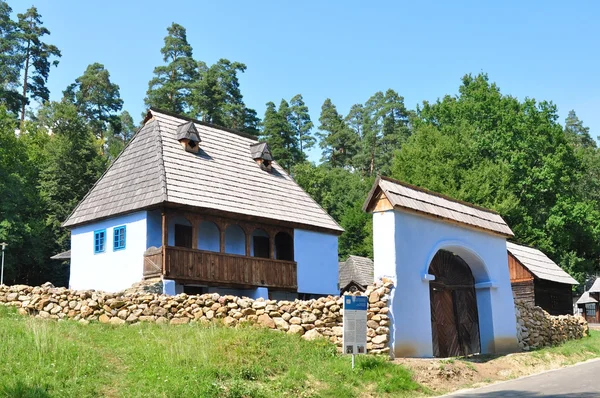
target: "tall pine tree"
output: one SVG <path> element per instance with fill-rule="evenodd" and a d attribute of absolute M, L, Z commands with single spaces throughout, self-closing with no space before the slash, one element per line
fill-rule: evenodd
<path fill-rule="evenodd" d="M 25 117 L 25 108 L 30 99 L 45 101 L 49 100 L 49 91 L 46 86 L 51 66 L 57 66 L 59 61 L 55 58 L 61 57 L 61 53 L 57 47 L 53 45 L 45 43 L 42 39 L 45 35 L 50 35 L 50 31 L 44 27 L 40 15 L 35 7 L 31 7 L 23 14 L 18 14 L 17 33 L 17 37 L 21 44 L 21 58 L 23 65 L 22 96 L 23 100 L 21 106 L 21 122 Z"/>
<path fill-rule="evenodd" d="M 96 136 L 104 143 L 105 133 L 110 128 L 117 133 L 121 128 L 121 121 L 119 117 L 118 112 L 122 109 L 123 101 L 120 97 L 119 86 L 111 82 L 109 73 L 101 63 L 95 63 L 88 66 L 83 75 L 77 78 L 73 84 L 69 85 L 63 93 L 65 99 L 74 104 L 77 108 L 79 113 L 86 119 Z"/>
<path fill-rule="evenodd" d="M 334 105 L 328 97 L 322 105 L 319 121 L 320 123 L 318 136 L 320 139 L 320 146 L 322 150 L 322 160 L 332 167 L 346 167 L 351 166 L 353 158 L 357 152 L 358 138 L 355 132 L 348 127 Z"/>
<path fill-rule="evenodd" d="M 263 130 L 261 135 L 261 139 L 265 140 L 270 146 L 274 159 L 289 172 L 292 166 L 296 163 L 299 156 L 299 151 L 297 143 L 297 139 L 288 121 L 290 110 L 289 104 L 284 100 L 282 100 L 278 110 L 273 102 L 267 102 L 266 107 L 265 116 L 263 122 Z"/>
<path fill-rule="evenodd" d="M 17 30 L 17 25 L 11 18 L 11 14 L 12 10 L 5 1 L 0 0 L 0 105 L 4 105 L 10 112 L 16 115 L 19 112 L 24 99 L 18 91 L 21 70 L 22 66 L 21 59 L 21 48 Z"/>
<path fill-rule="evenodd" d="M 195 85 L 194 100 L 194 115 L 206 122 L 254 134 L 257 133 L 259 121 L 254 110 L 246 107 L 241 93 L 238 75 L 246 70 L 246 65 L 239 62 L 232 62 L 226 59 L 220 59 L 217 63 L 210 66 L 202 74 L 199 83 Z"/>
<path fill-rule="evenodd" d="M 167 29 L 168 33 L 164 40 L 164 45 L 161 51 L 165 65 L 159 66 L 154 69 L 154 77 L 150 81 L 144 104 L 180 114 L 188 114 L 191 110 L 191 104 L 192 88 L 199 76 L 198 69 L 198 63 L 193 59 L 192 48 L 187 39 L 186 29 L 181 25 L 174 23 Z"/>
<path fill-rule="evenodd" d="M 315 143 L 315 138 L 312 134 L 312 129 L 314 126 L 311 120 L 308 107 L 306 105 L 303 100 L 302 95 L 298 94 L 290 100 L 290 112 L 288 116 L 288 121 L 298 142 L 299 154 L 301 158 L 296 160 L 297 163 L 306 159 L 305 151 L 313 147 Z"/>

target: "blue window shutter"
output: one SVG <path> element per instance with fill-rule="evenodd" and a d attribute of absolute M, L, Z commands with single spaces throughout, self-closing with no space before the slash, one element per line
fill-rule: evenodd
<path fill-rule="evenodd" d="M 120 226 L 114 228 L 113 244 L 113 251 L 122 250 L 126 248 L 126 226 Z"/>
<path fill-rule="evenodd" d="M 105 251 L 106 239 L 106 230 L 105 229 L 101 230 L 94 231 L 94 252 L 95 254 L 104 252 Z"/>

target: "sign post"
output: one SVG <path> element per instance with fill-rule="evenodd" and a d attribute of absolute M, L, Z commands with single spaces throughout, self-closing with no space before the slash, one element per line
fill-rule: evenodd
<path fill-rule="evenodd" d="M 354 370 L 355 362 L 355 354 L 366 354 L 367 334 L 367 318 L 368 298 L 363 296 L 353 296 L 345 295 L 343 299 L 343 353 L 352 355 L 352 367 Z"/>
<path fill-rule="evenodd" d="M 6 246 L 8 246 L 8 244 L 4 242 L 0 244 L 2 252 L 1 266 L 0 273 L 0 285 L 3 285 L 4 266 L 4 251 Z"/>

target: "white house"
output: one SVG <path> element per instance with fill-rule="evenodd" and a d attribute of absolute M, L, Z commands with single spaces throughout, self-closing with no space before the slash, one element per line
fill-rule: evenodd
<path fill-rule="evenodd" d="M 338 278 L 338 237 L 343 230 L 274 160 L 267 144 L 257 142 L 254 137 L 151 108 L 139 131 L 63 224 L 71 230 L 71 257 L 70 288 L 119 291 L 144 278 L 159 277 L 163 279 L 165 292 L 172 294 L 181 292 L 198 293 L 215 291 L 254 297 L 289 298 L 336 294 Z"/>
<path fill-rule="evenodd" d="M 366 201 L 364 209 L 373 213 L 374 255 L 375 278 L 387 277 L 394 281 L 395 287 L 391 294 L 390 316 L 391 320 L 391 352 L 398 357 L 442 357 L 480 353 L 508 352 L 517 350 L 516 321 L 508 266 L 506 239 L 514 234 L 500 216 L 492 211 L 452 199 L 430 191 L 387 178 L 382 177 L 377 179 Z"/>

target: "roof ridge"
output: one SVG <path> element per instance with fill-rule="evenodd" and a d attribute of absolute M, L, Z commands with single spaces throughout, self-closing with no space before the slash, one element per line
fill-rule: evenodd
<path fill-rule="evenodd" d="M 448 210 L 454 211 L 458 213 L 470 216 L 484 221 L 489 222 L 500 225 L 501 225 L 505 224 L 497 221 L 487 219 L 475 214 L 471 214 L 461 210 L 453 209 L 451 207 L 440 205 L 436 205 L 439 207 Z M 410 197 L 401 193 L 395 191 L 391 191 L 396 195 L 423 203 L 430 204 L 430 202 L 416 198 Z"/>
<path fill-rule="evenodd" d="M 155 142 L 157 141 L 158 149 L 157 153 L 159 166 L 159 177 L 161 186 L 162 194 L 162 201 L 164 202 L 168 201 L 168 191 L 166 177 L 166 173 L 164 165 L 164 156 L 162 138 L 161 127 L 159 122 L 155 117 L 154 121 L 156 124 L 155 129 L 157 132 L 157 138 Z"/>
<path fill-rule="evenodd" d="M 493 214 L 500 215 L 499 213 L 493 210 L 468 202 L 464 201 L 436 192 L 429 190 L 429 189 L 410 184 L 402 181 L 385 176 L 378 176 L 379 179 L 385 180 L 405 187 L 411 189 L 434 196 L 460 204 Z"/>
<path fill-rule="evenodd" d="M 66 224 L 71 217 L 76 211 L 85 201 L 88 197 L 93 191 L 95 187 L 99 184 L 107 173 L 111 170 L 114 165 L 122 156 L 126 150 L 138 136 L 139 134 L 145 126 L 145 125 L 140 126 L 135 133 L 129 141 L 117 156 L 105 170 L 88 191 L 84 196 L 73 209 L 69 214 L 65 220 L 61 223 L 61 227 L 65 227 Z"/>
<path fill-rule="evenodd" d="M 166 115 L 191 122 L 225 131 L 247 138 L 258 141 L 258 137 L 251 134 L 247 133 L 234 129 L 206 122 L 187 116 L 179 114 L 152 106 L 148 111 L 152 111 L 165 114 Z"/>

